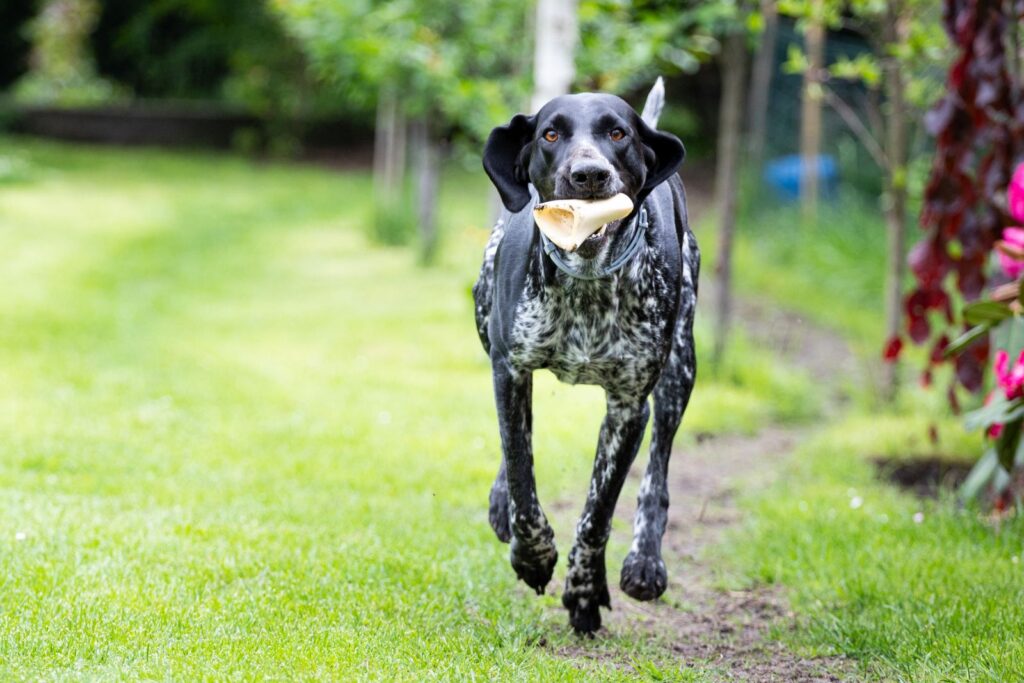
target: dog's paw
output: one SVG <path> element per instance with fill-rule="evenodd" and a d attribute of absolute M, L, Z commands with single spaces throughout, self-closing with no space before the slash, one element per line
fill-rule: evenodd
<path fill-rule="evenodd" d="M 488 516 L 490 524 L 496 535 L 499 540 L 504 543 L 508 543 L 511 538 L 511 531 L 509 518 L 508 497 L 507 489 L 501 489 L 495 487 L 491 489 L 490 498 L 490 503 Z"/>
<path fill-rule="evenodd" d="M 546 586 L 551 579 L 558 556 L 553 540 L 553 533 L 548 529 L 549 534 L 545 539 L 529 546 L 519 541 L 514 535 L 511 539 L 510 556 L 510 562 L 518 577 L 539 594 L 543 594 Z"/>
<path fill-rule="evenodd" d="M 600 611 L 601 606 L 610 607 L 610 601 L 606 585 L 603 589 L 603 595 L 590 595 L 584 596 L 568 592 L 563 594 L 562 601 L 569 613 L 569 619 L 570 625 L 577 634 L 593 637 L 594 633 L 600 629 L 602 623 Z"/>
<path fill-rule="evenodd" d="M 635 599 L 643 601 L 653 600 L 663 594 L 667 586 L 667 573 L 665 565 L 660 557 L 641 554 L 630 552 L 624 562 L 620 577 L 620 587 L 626 594 Z"/>

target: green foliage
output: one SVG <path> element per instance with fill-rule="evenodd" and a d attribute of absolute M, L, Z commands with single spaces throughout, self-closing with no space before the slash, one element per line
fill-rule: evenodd
<path fill-rule="evenodd" d="M 579 5 L 581 43 L 575 60 L 581 89 L 624 92 L 649 83 L 657 76 L 679 73 L 692 73 L 717 54 L 720 47 L 718 37 L 727 31 L 747 29 L 746 17 L 751 16 L 736 0 L 676 4 L 650 0 L 619 1 L 615 0 L 583 0 Z"/>
<path fill-rule="evenodd" d="M 40 7 L 39 13 L 30 23 L 28 29 L 32 42 L 31 66 L 29 72 L 17 82 L 13 92 L 17 101 L 34 104 L 91 105 L 109 101 L 119 95 L 113 84 L 97 76 L 88 45 L 88 37 L 95 25 L 99 9 L 98 0 L 46 0 Z"/>
<path fill-rule="evenodd" d="M 141 0 L 104 0 L 102 13 L 91 40 L 100 70 L 127 86 L 139 97 L 187 99 L 225 97 L 262 113 L 271 109 L 296 110 L 299 104 L 293 101 L 305 87 L 301 57 L 262 0 L 242 3 L 226 0 L 163 0 L 156 2 Z"/>
<path fill-rule="evenodd" d="M 942 66 L 948 59 L 948 42 L 941 23 L 942 17 L 940 5 L 932 0 L 902 0 L 898 4 L 888 0 L 861 0 L 850 2 L 835 0 L 780 0 L 779 13 L 797 18 L 802 28 L 812 16 L 818 16 L 828 28 L 854 30 L 873 43 L 873 52 L 859 54 L 852 58 L 841 57 L 826 67 L 832 78 L 863 83 L 868 89 L 877 90 L 882 86 L 882 63 L 888 59 L 897 59 L 903 68 L 904 92 L 907 102 L 921 111 L 933 104 L 944 77 Z M 899 20 L 905 27 L 905 37 L 899 42 L 885 43 L 881 27 L 884 22 L 891 21 L 888 14 L 890 5 L 898 9 Z M 801 47 L 791 44 L 786 67 L 787 73 L 801 73 L 807 69 L 808 63 Z"/>
<path fill-rule="evenodd" d="M 485 138 L 491 127 L 521 107 L 527 92 L 527 55 L 522 47 L 529 7 L 512 0 L 445 0 L 430 3 L 401 0 L 338 2 L 334 0 L 273 0 L 273 6 L 304 49 L 317 76 L 346 97 L 370 106 L 384 87 L 399 93 L 406 114 L 412 117 L 441 117 L 444 124 L 479 140 Z"/>

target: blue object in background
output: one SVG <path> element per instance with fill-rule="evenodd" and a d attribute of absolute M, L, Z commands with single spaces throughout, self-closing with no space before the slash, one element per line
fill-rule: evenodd
<path fill-rule="evenodd" d="M 784 201 L 796 201 L 800 194 L 800 187 L 802 159 L 799 155 L 787 155 L 766 162 L 763 173 L 763 182 L 773 190 L 778 198 Z M 834 157 L 827 155 L 819 155 L 815 160 L 815 168 L 819 181 L 819 188 L 820 196 L 828 198 L 836 196 L 839 180 L 837 163 Z"/>

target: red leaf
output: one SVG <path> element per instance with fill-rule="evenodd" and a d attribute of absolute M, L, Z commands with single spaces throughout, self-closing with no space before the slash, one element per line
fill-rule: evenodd
<path fill-rule="evenodd" d="M 897 336 L 893 336 L 888 341 L 885 346 L 883 353 L 883 359 L 887 362 L 892 362 L 897 359 L 902 349 L 903 343 L 901 339 Z"/>

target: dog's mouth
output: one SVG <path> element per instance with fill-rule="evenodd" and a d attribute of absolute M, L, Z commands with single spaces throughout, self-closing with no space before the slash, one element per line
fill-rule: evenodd
<path fill-rule="evenodd" d="M 609 198 L 589 200 L 574 199 L 549 201 L 535 206 L 533 211 L 536 224 L 545 236 L 558 247 L 571 253 L 586 245 L 585 253 L 600 245 L 607 235 L 608 224 L 627 216 L 633 211 L 633 202 L 625 194 L 617 194 Z"/>

